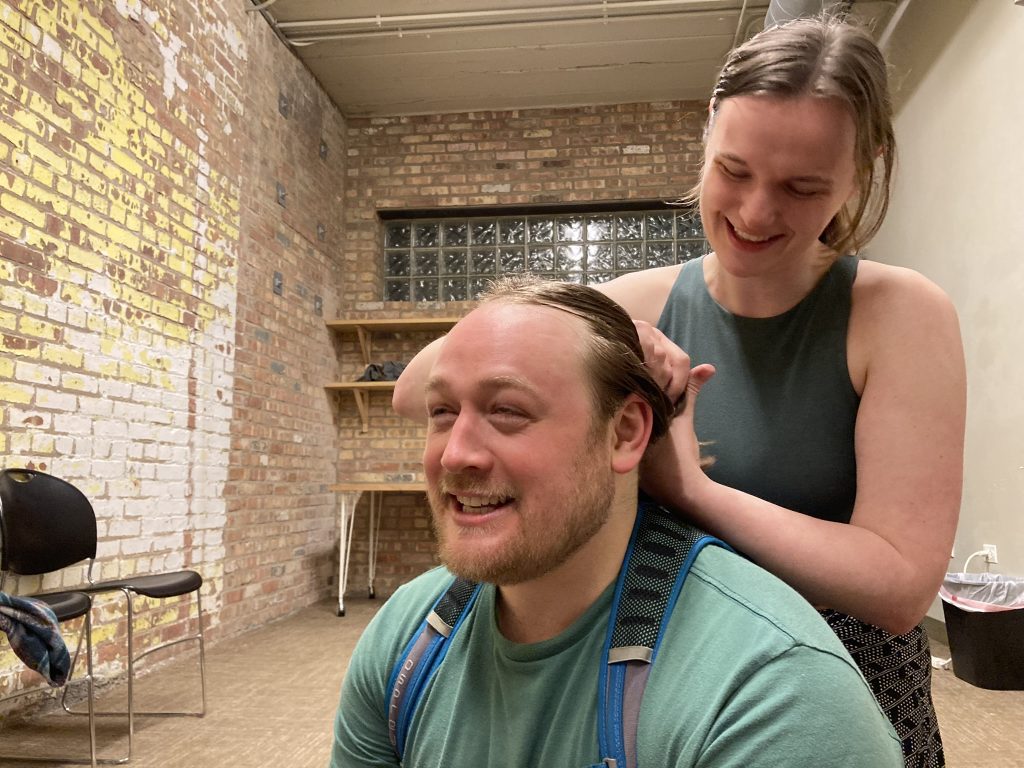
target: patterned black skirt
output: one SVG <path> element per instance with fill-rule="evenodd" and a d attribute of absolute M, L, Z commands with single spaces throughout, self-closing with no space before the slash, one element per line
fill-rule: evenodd
<path fill-rule="evenodd" d="M 926 633 L 920 625 L 904 635 L 894 636 L 879 628 L 834 610 L 821 610 L 821 614 L 843 643 L 863 673 L 881 707 L 892 723 L 901 741 L 906 768 L 943 768 L 945 763 L 940 733 L 931 695 L 931 655 Z"/>

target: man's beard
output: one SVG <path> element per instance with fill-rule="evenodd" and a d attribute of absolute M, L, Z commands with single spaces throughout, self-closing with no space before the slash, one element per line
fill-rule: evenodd
<path fill-rule="evenodd" d="M 498 489 L 474 479 L 461 480 L 458 475 L 446 475 L 428 493 L 433 512 L 432 522 L 439 546 L 439 558 L 452 573 L 472 581 L 512 585 L 539 578 L 563 563 L 588 542 L 603 526 L 610 516 L 614 493 L 614 476 L 600 443 L 589 442 L 564 470 L 569 487 L 557 498 L 545 499 L 539 509 L 535 500 L 530 510 L 519 507 L 515 510 L 519 525 L 499 551 L 489 547 L 483 553 L 474 549 L 474 534 L 486 535 L 486 526 L 479 530 L 451 530 L 438 522 L 446 512 L 449 489 L 458 490 L 458 495 L 515 497 L 517 506 L 521 503 L 520 497 L 509 489 Z"/>

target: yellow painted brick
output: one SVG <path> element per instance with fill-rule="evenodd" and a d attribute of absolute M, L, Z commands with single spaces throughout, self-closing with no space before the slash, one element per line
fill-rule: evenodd
<path fill-rule="evenodd" d="M 28 106 L 31 110 L 52 125 L 57 127 L 66 132 L 70 132 L 72 123 L 70 118 L 64 115 L 59 114 L 54 110 L 50 101 L 34 91 L 29 97 Z"/>
<path fill-rule="evenodd" d="M 18 331 L 27 336 L 58 340 L 61 335 L 61 326 L 36 318 L 25 316 L 21 316 L 19 320 L 19 326 Z"/>
<path fill-rule="evenodd" d="M 88 187 L 84 186 L 77 186 L 73 193 L 73 200 L 80 205 L 87 207 L 91 205 L 93 196 L 90 192 Z"/>
<path fill-rule="evenodd" d="M 157 302 L 150 296 L 123 283 L 118 286 L 118 294 L 121 299 L 133 308 L 142 310 L 147 312 L 154 311 L 154 304 Z"/>
<path fill-rule="evenodd" d="M 0 358 L 0 378 L 8 380 L 13 378 L 15 368 L 14 361 L 8 358 Z"/>
<path fill-rule="evenodd" d="M 148 371 L 138 366 L 123 363 L 119 365 L 118 379 L 125 382 L 139 384 L 149 384 L 151 378 Z"/>
<path fill-rule="evenodd" d="M 24 405 L 31 403 L 33 391 L 32 388 L 16 384 L 12 382 L 0 382 L 0 400 L 12 404 L 19 404 Z"/>
<path fill-rule="evenodd" d="M 143 166 L 132 155 L 117 147 L 113 147 L 111 153 L 111 157 L 114 163 L 115 163 L 127 172 L 129 176 L 137 178 L 143 174 Z"/>
<path fill-rule="evenodd" d="M 165 323 L 160 331 L 165 338 L 174 339 L 184 342 L 188 340 L 190 332 L 186 326 L 176 323 Z"/>
<path fill-rule="evenodd" d="M 41 227 L 45 225 L 45 214 L 37 208 L 21 199 L 9 194 L 3 193 L 0 196 L 0 207 L 8 211 L 12 214 L 36 226 Z"/>
<path fill-rule="evenodd" d="M 78 95 L 62 87 L 58 87 L 55 94 L 56 100 L 61 107 L 66 110 L 76 119 L 83 122 L 91 122 L 94 117 L 94 112 Z"/>
<path fill-rule="evenodd" d="M 69 208 L 68 216 L 76 223 L 100 235 L 106 236 L 107 226 L 105 222 L 95 215 L 93 211 L 82 207 L 73 203 Z"/>
<path fill-rule="evenodd" d="M 158 315 L 174 322 L 180 322 L 182 315 L 182 310 L 178 307 L 168 302 L 160 300 L 154 300 L 152 303 L 154 313 Z"/>
<path fill-rule="evenodd" d="M 36 203 L 39 207 L 44 209 L 48 207 L 56 213 L 63 216 L 68 214 L 70 206 L 67 200 L 50 190 L 33 183 L 27 185 L 25 195 L 26 198 Z"/>
<path fill-rule="evenodd" d="M 38 137 L 44 136 L 46 129 L 45 123 L 37 116 L 28 111 L 23 109 L 19 109 L 12 114 L 11 117 L 15 123 L 25 129 L 31 134 Z"/>
<path fill-rule="evenodd" d="M 0 310 L 0 329 L 9 331 L 13 331 L 16 327 L 18 315 L 14 313 L 4 310 Z M 8 262 L 4 262 L 11 268 L 14 267 Z M 4 279 L 10 279 L 12 275 L 7 275 Z M 0 358 L 1 362 L 6 358 Z"/>
<path fill-rule="evenodd" d="M 86 378 L 76 374 L 67 374 L 63 376 L 61 383 L 63 388 L 76 391 L 85 392 L 90 391 L 89 381 Z"/>
<path fill-rule="evenodd" d="M 139 237 L 126 227 L 110 227 L 108 230 L 108 236 L 112 243 L 122 246 L 131 251 L 139 250 L 140 245 Z M 123 211 L 123 207 L 117 206 Z"/>
<path fill-rule="evenodd" d="M 25 228 L 24 224 L 20 221 L 4 214 L 0 213 L 0 233 L 13 240 L 17 240 L 21 238 Z"/>
<path fill-rule="evenodd" d="M 88 164 L 105 178 L 116 183 L 121 187 L 123 180 L 123 173 L 116 165 L 98 154 L 93 153 L 89 155 Z"/>
<path fill-rule="evenodd" d="M 46 232 L 29 227 L 26 228 L 25 239 L 28 245 L 44 253 L 62 258 L 66 257 L 69 246 L 67 240 L 69 233 L 68 225 L 62 220 L 59 235 L 55 237 Z"/>
<path fill-rule="evenodd" d="M 108 378 L 113 378 L 117 376 L 118 372 L 118 363 L 115 361 L 110 361 L 108 360 L 101 363 L 98 367 L 97 372 L 100 376 Z"/>
<path fill-rule="evenodd" d="M 29 136 L 27 142 L 26 151 L 36 159 L 40 160 L 50 166 L 56 172 L 60 174 L 66 174 L 68 169 L 68 162 L 64 157 L 52 151 L 47 145 L 42 142 L 38 141 L 35 137 Z"/>
<path fill-rule="evenodd" d="M 74 184 L 66 177 L 61 177 L 56 179 L 56 188 L 58 193 L 64 197 L 71 197 L 75 188 Z"/>
<path fill-rule="evenodd" d="M 69 261 L 82 267 L 91 272 L 100 272 L 103 268 L 103 260 L 101 256 L 92 251 L 74 246 L 70 246 L 67 256 Z"/>
<path fill-rule="evenodd" d="M 55 174 L 47 167 L 37 163 L 32 170 L 32 178 L 42 186 L 52 188 L 55 183 Z"/>
<path fill-rule="evenodd" d="M 42 359 L 47 362 L 59 365 L 65 365 L 69 367 L 76 368 L 81 367 L 84 362 L 84 354 L 77 350 L 71 349 L 67 347 L 54 344 L 44 344 L 42 352 Z"/>
<path fill-rule="evenodd" d="M 6 178 L 4 186 L 6 187 L 6 191 L 15 196 L 20 197 L 24 196 L 27 186 L 27 182 L 22 178 L 9 175 Z"/>
<path fill-rule="evenodd" d="M 13 166 L 23 174 L 28 175 L 31 173 L 32 165 L 32 157 L 23 152 L 18 152 L 14 154 L 12 161 Z"/>
<path fill-rule="evenodd" d="M 91 91 L 97 91 L 101 80 L 98 72 L 90 66 L 84 66 L 81 73 L 81 80 Z"/>
<path fill-rule="evenodd" d="M 0 46 L 7 48 L 22 58 L 27 58 L 31 52 L 31 46 L 21 35 L 19 30 L 17 31 L 9 26 L 4 26 L 0 28 Z"/>
<path fill-rule="evenodd" d="M 75 80 L 80 78 L 82 70 L 82 62 L 70 52 L 65 51 L 62 60 L 62 64 L 69 75 Z"/>
<path fill-rule="evenodd" d="M 6 5 L 0 8 L 0 21 L 9 27 L 14 30 L 19 30 L 21 22 L 21 15 L 12 8 Z"/>

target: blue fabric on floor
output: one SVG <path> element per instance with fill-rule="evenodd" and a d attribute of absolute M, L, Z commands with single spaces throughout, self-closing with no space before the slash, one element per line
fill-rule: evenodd
<path fill-rule="evenodd" d="M 65 643 L 60 633 L 56 615 L 46 603 L 38 599 L 9 595 L 0 591 L 0 630 L 7 634 L 12 649 L 25 664 L 45 678 L 52 687 L 64 686 L 70 672 L 70 657 Z"/>

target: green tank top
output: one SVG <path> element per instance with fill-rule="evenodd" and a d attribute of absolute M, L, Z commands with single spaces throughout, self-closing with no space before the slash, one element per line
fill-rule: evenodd
<path fill-rule="evenodd" d="M 821 519 L 849 523 L 857 490 L 854 433 L 859 398 L 849 378 L 846 349 L 852 290 L 858 262 L 853 256 L 838 259 L 810 294 L 789 311 L 771 318 L 750 318 L 732 315 L 710 296 L 703 275 L 703 258 L 684 263 L 657 326 L 690 355 L 693 364 L 713 363 L 717 374 L 704 386 L 698 400 L 695 422 L 697 438 L 706 444 L 702 452 L 716 460 L 707 473 L 716 481 L 782 506 Z"/>

